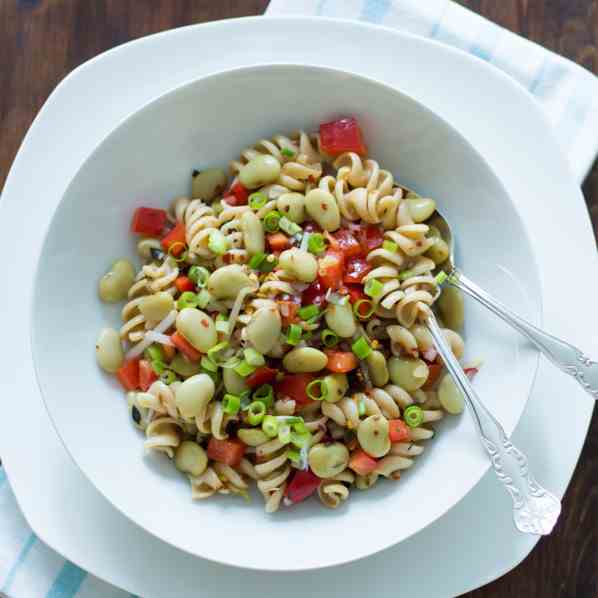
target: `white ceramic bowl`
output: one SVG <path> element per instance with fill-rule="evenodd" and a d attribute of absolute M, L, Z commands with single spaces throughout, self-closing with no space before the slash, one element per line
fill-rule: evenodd
<path fill-rule="evenodd" d="M 130 424 L 123 389 L 98 369 L 93 350 L 99 328 L 119 323 L 119 308 L 99 303 L 96 282 L 114 258 L 135 255 L 134 243 L 128 231 L 132 210 L 139 205 L 165 206 L 174 196 L 187 193 L 192 168 L 224 164 L 257 139 L 301 128 L 315 131 L 318 123 L 342 115 L 356 115 L 362 126 L 371 155 L 407 185 L 436 199 L 455 227 L 461 265 L 475 280 L 537 322 L 540 290 L 532 249 L 514 204 L 482 158 L 449 124 L 403 93 L 371 80 L 331 69 L 286 65 L 270 65 L 228 71 L 199 79 L 163 95 L 122 122 L 89 157 L 71 183 L 52 220 L 38 264 L 33 308 L 32 347 L 40 390 L 57 431 L 70 455 L 100 492 L 124 514 L 156 536 L 190 553 L 231 565 L 268 570 L 299 570 L 329 566 L 364 557 L 402 540 L 434 521 L 464 496 L 489 467 L 468 414 L 444 421 L 414 468 L 397 483 L 382 482 L 367 492 L 354 491 L 345 506 L 333 512 L 313 501 L 267 516 L 259 499 L 250 505 L 239 499 L 220 497 L 192 503 L 188 483 L 161 455 L 143 455 L 141 434 Z M 537 366 L 537 355 L 481 309 L 467 305 L 467 355 L 484 358 L 486 364 L 474 382 L 482 397 L 510 434 L 521 415 Z"/>

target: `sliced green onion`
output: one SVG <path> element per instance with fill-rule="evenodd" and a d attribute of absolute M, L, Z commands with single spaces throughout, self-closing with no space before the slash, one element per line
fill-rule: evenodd
<path fill-rule="evenodd" d="M 325 241 L 324 236 L 320 233 L 311 233 L 309 237 L 308 244 L 308 251 L 316 255 L 321 254 L 325 249 Z"/>
<path fill-rule="evenodd" d="M 278 434 L 278 438 L 280 442 L 284 444 L 288 444 L 291 440 L 291 426 L 288 424 L 279 425 Z"/>
<path fill-rule="evenodd" d="M 176 376 L 174 372 L 171 370 L 168 369 L 164 370 L 160 376 L 160 381 L 168 385 L 172 384 L 176 380 Z"/>
<path fill-rule="evenodd" d="M 291 432 L 290 442 L 296 447 L 300 449 L 304 447 L 308 444 L 311 439 L 311 435 L 309 431 L 302 433 L 293 432 Z"/>
<path fill-rule="evenodd" d="M 322 331 L 321 335 L 321 339 L 323 343 L 326 347 L 332 347 L 336 345 L 339 341 L 338 335 L 331 330 L 327 328 Z"/>
<path fill-rule="evenodd" d="M 420 406 L 414 405 L 409 405 L 405 410 L 403 414 L 403 418 L 405 422 L 408 426 L 413 428 L 417 427 L 423 423 L 424 417 L 423 411 Z"/>
<path fill-rule="evenodd" d="M 254 269 L 258 269 L 261 265 L 266 259 L 266 255 L 263 253 L 257 253 L 251 257 L 248 264 L 250 268 Z"/>
<path fill-rule="evenodd" d="M 190 308 L 197 307 L 198 303 L 198 295 L 190 291 L 186 291 L 181 294 L 177 301 L 177 309 L 181 310 L 185 308 Z"/>
<path fill-rule="evenodd" d="M 293 431 L 297 432 L 299 434 L 309 434 L 309 430 L 308 430 L 302 417 L 298 417 L 299 421 L 293 423 L 292 425 Z"/>
<path fill-rule="evenodd" d="M 154 372 L 159 376 L 165 371 L 167 367 L 165 363 L 163 361 L 159 360 L 154 360 L 151 362 L 151 366 Z"/>
<path fill-rule="evenodd" d="M 266 214 L 263 221 L 263 225 L 266 232 L 270 232 L 271 233 L 279 231 L 279 222 L 281 218 L 281 214 L 277 211 L 274 210 Z"/>
<path fill-rule="evenodd" d="M 233 370 L 238 374 L 243 377 L 247 377 L 254 372 L 256 368 L 248 363 L 247 361 L 243 360 Z"/>
<path fill-rule="evenodd" d="M 364 320 L 370 318 L 374 314 L 375 310 L 375 306 L 371 300 L 367 299 L 359 299 L 353 306 L 353 310 L 355 315 L 360 319 Z M 362 310 L 362 306 L 367 306 L 367 311 L 364 313 Z"/>
<path fill-rule="evenodd" d="M 203 368 L 211 372 L 217 372 L 218 368 L 218 364 L 213 361 L 207 356 L 203 356 L 201 359 L 200 364 Z"/>
<path fill-rule="evenodd" d="M 298 314 L 301 319 L 305 321 L 318 316 L 320 313 L 319 307 L 316 305 L 310 305 L 303 307 L 298 310 Z"/>
<path fill-rule="evenodd" d="M 208 247 L 214 254 L 219 255 L 223 255 L 227 251 L 228 247 L 228 242 L 226 238 L 222 232 L 218 230 L 214 230 L 210 233 L 208 243 Z"/>
<path fill-rule="evenodd" d="M 323 379 L 316 379 L 309 383 L 306 388 L 306 393 L 310 399 L 320 401 L 325 399 L 328 395 L 328 389 L 326 384 Z"/>
<path fill-rule="evenodd" d="M 264 365 L 265 361 L 264 356 L 255 349 L 251 347 L 247 347 L 249 348 L 244 349 L 244 354 L 245 360 L 249 365 L 257 367 Z"/>
<path fill-rule="evenodd" d="M 222 315 L 223 314 L 219 314 L 217 317 L 215 324 L 215 327 L 217 331 L 222 333 L 227 334 L 229 330 L 229 323 L 227 317 Z"/>
<path fill-rule="evenodd" d="M 239 412 L 241 400 L 239 396 L 227 393 L 223 396 L 222 405 L 224 412 L 230 415 L 235 415 Z"/>
<path fill-rule="evenodd" d="M 270 415 L 266 415 L 262 422 L 262 429 L 265 435 L 270 438 L 274 438 L 278 435 L 278 431 L 279 425 L 278 421 L 275 417 Z"/>
<path fill-rule="evenodd" d="M 270 407 L 273 402 L 273 387 L 269 384 L 264 384 L 255 390 L 252 397 L 254 401 L 260 401 L 265 404 L 266 408 Z"/>
<path fill-rule="evenodd" d="M 214 363 L 218 363 L 219 359 L 218 354 L 229 346 L 228 341 L 222 341 L 209 349 L 207 353 L 207 357 Z"/>
<path fill-rule="evenodd" d="M 366 405 L 364 400 L 363 399 L 359 399 L 358 404 L 358 416 L 361 417 L 365 415 L 366 411 Z"/>
<path fill-rule="evenodd" d="M 352 345 L 352 350 L 355 355 L 360 359 L 364 359 L 368 357 L 372 350 L 370 346 L 364 337 L 359 337 Z"/>
<path fill-rule="evenodd" d="M 291 345 L 297 345 L 301 337 L 303 330 L 299 325 L 295 324 L 291 324 L 288 330 L 286 342 Z"/>
<path fill-rule="evenodd" d="M 297 224 L 284 216 L 279 219 L 279 228 L 289 235 L 292 236 L 302 232 L 302 228 Z"/>
<path fill-rule="evenodd" d="M 383 249 L 384 249 L 392 253 L 394 253 L 398 252 L 398 247 L 397 243 L 391 241 L 385 240 L 382 245 Z"/>
<path fill-rule="evenodd" d="M 240 396 L 240 404 L 241 410 L 246 411 L 248 410 L 250 404 L 251 404 L 250 392 L 248 389 L 247 391 L 243 391 Z"/>
<path fill-rule="evenodd" d="M 251 425 L 257 426 L 261 423 L 264 418 L 266 414 L 266 405 L 261 401 L 253 401 L 248 405 L 247 412 L 247 422 Z"/>
<path fill-rule="evenodd" d="M 293 157 L 295 156 L 295 152 L 294 152 L 290 149 L 285 147 L 281 149 L 281 153 L 286 157 Z"/>
<path fill-rule="evenodd" d="M 205 288 L 201 290 L 197 296 L 197 306 L 202 309 L 204 309 L 208 304 L 211 299 L 211 296 L 209 292 Z"/>
<path fill-rule="evenodd" d="M 268 199 L 265 193 L 261 192 L 255 192 L 250 194 L 248 198 L 249 207 L 252 209 L 257 210 L 263 207 L 267 203 Z"/>
<path fill-rule="evenodd" d="M 211 371 L 204 368 L 201 368 L 200 372 L 209 375 L 212 380 L 213 381 L 215 386 L 218 386 L 220 382 L 220 376 L 218 372 Z"/>
<path fill-rule="evenodd" d="M 437 285 L 442 285 L 448 277 L 445 271 L 440 271 L 435 277 L 435 281 Z"/>
<path fill-rule="evenodd" d="M 210 275 L 210 273 L 208 269 L 202 266 L 193 266 L 189 269 L 188 276 L 191 281 L 195 283 L 199 287 L 203 287 L 205 286 Z"/>
<path fill-rule="evenodd" d="M 261 264 L 259 268 L 261 272 L 268 273 L 274 270 L 278 262 L 276 256 L 272 255 L 268 255 L 265 260 Z"/>
<path fill-rule="evenodd" d="M 399 280 L 403 281 L 414 276 L 416 274 L 411 270 L 405 270 L 399 274 Z"/>
<path fill-rule="evenodd" d="M 290 461 L 291 461 L 296 464 L 298 464 L 299 463 L 301 459 L 301 455 L 300 450 L 296 449 L 297 448 L 293 448 L 288 450 L 287 455 Z"/>
<path fill-rule="evenodd" d="M 369 295 L 370 297 L 375 298 L 381 295 L 383 288 L 383 284 L 379 281 L 375 279 L 370 279 L 366 281 L 364 289 L 365 294 Z"/>
<path fill-rule="evenodd" d="M 150 346 L 145 350 L 145 356 L 148 360 L 153 361 L 163 361 L 164 358 L 162 349 L 159 344 L 154 344 Z"/>

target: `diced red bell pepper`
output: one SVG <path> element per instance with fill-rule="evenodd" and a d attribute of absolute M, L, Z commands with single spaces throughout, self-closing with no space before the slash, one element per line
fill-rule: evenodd
<path fill-rule="evenodd" d="M 279 306 L 279 310 L 281 314 L 282 322 L 282 327 L 285 328 L 291 324 L 297 322 L 297 313 L 300 308 L 300 304 L 293 301 L 281 301 L 283 300 L 277 302 Z"/>
<path fill-rule="evenodd" d="M 162 246 L 166 252 L 168 252 L 177 257 L 185 250 L 185 244 L 186 240 L 185 233 L 185 223 L 179 222 L 161 241 Z"/>
<path fill-rule="evenodd" d="M 139 375 L 140 369 L 139 365 L 140 359 L 132 359 L 127 361 L 117 370 L 116 374 L 123 387 L 128 391 L 139 389 L 139 383 L 140 377 Z"/>
<path fill-rule="evenodd" d="M 212 437 L 208 444 L 207 455 L 209 459 L 234 467 L 238 466 L 245 452 L 246 445 L 237 439 L 230 439 L 220 440 Z"/>
<path fill-rule="evenodd" d="M 192 280 L 185 276 L 178 276 L 175 281 L 175 287 L 180 293 L 192 291 L 195 289 L 195 285 Z"/>
<path fill-rule="evenodd" d="M 398 443 L 407 441 L 411 439 L 410 429 L 404 421 L 400 419 L 389 420 L 389 438 L 392 443 Z"/>
<path fill-rule="evenodd" d="M 326 302 L 325 296 L 326 294 L 326 290 L 320 281 L 316 279 L 312 284 L 303 291 L 301 298 L 301 302 L 303 306 L 310 305 L 324 306 Z"/>
<path fill-rule="evenodd" d="M 377 460 L 373 458 L 361 449 L 356 449 L 351 455 L 348 466 L 352 470 L 359 475 L 364 476 L 375 470 L 377 466 Z"/>
<path fill-rule="evenodd" d="M 361 283 L 365 275 L 372 270 L 372 266 L 367 261 L 367 260 L 361 257 L 354 257 L 347 262 L 343 279 L 344 282 L 349 284 L 356 283 Z"/>
<path fill-rule="evenodd" d="M 363 286 L 354 284 L 350 285 L 346 285 L 345 288 L 347 289 L 349 296 L 349 301 L 353 304 L 362 299 L 368 299 L 363 290 Z"/>
<path fill-rule="evenodd" d="M 140 207 L 135 210 L 131 225 L 131 232 L 155 237 L 161 236 L 165 225 L 167 221 L 167 214 L 165 210 L 145 207 Z"/>
<path fill-rule="evenodd" d="M 273 382 L 279 370 L 263 366 L 258 368 L 250 375 L 245 379 L 246 384 L 251 388 L 256 388 L 264 384 L 267 384 Z"/>
<path fill-rule="evenodd" d="M 328 360 L 326 367 L 329 370 L 336 373 L 346 373 L 354 369 L 358 366 L 358 360 L 354 353 L 341 351 L 325 350 Z"/>
<path fill-rule="evenodd" d="M 147 360 L 143 359 L 139 361 L 139 386 L 143 392 L 147 391 L 152 384 L 159 378 L 153 369 L 151 363 Z"/>
<path fill-rule="evenodd" d="M 368 224 L 360 227 L 358 233 L 359 241 L 363 250 L 366 254 L 383 244 L 384 236 L 384 231 L 379 225 Z"/>
<path fill-rule="evenodd" d="M 357 120 L 353 117 L 349 117 L 326 123 L 322 123 L 319 128 L 320 136 L 320 144 L 323 151 L 332 156 L 345 152 L 355 152 L 359 154 L 365 154 L 367 150 L 362 138 L 362 134 Z"/>
<path fill-rule="evenodd" d="M 230 205 L 234 206 L 247 205 L 248 201 L 249 191 L 238 181 L 233 184 L 229 190 L 227 197 L 224 198 L 224 201 Z"/>
<path fill-rule="evenodd" d="M 291 481 L 286 488 L 285 495 L 291 502 L 296 503 L 300 502 L 312 495 L 320 485 L 321 479 L 315 475 L 310 469 L 303 471 L 296 471 Z"/>
<path fill-rule="evenodd" d="M 339 289 L 342 284 L 344 264 L 344 255 L 341 251 L 327 250 L 323 257 L 319 259 L 318 278 L 324 289 L 330 289 L 335 290 Z"/>
<path fill-rule="evenodd" d="M 426 381 L 422 387 L 423 390 L 428 390 L 432 388 L 437 381 L 443 369 L 443 363 L 432 363 L 428 365 L 428 377 Z"/>
<path fill-rule="evenodd" d="M 346 260 L 353 257 L 359 256 L 363 254 L 363 249 L 360 243 L 350 231 L 346 229 L 341 229 L 334 233 L 333 236 L 338 244 L 338 248 L 343 252 Z"/>
<path fill-rule="evenodd" d="M 266 238 L 271 251 L 276 252 L 280 252 L 291 247 L 289 239 L 285 234 L 279 232 L 277 233 L 267 234 Z"/>
<path fill-rule="evenodd" d="M 174 332 L 170 337 L 176 348 L 187 357 L 190 361 L 198 361 L 201 357 L 201 352 L 196 349 L 178 332 Z"/>
<path fill-rule="evenodd" d="M 301 374 L 288 374 L 275 384 L 275 392 L 278 397 L 287 397 L 296 401 L 297 405 L 305 405 L 310 403 L 313 401 L 308 396 L 306 391 L 307 385 L 315 379 L 314 375 L 307 373 Z"/>

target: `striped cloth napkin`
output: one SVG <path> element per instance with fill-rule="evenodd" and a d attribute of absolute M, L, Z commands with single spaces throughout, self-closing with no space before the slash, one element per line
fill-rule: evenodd
<path fill-rule="evenodd" d="M 534 96 L 552 124 L 577 178 L 581 182 L 592 165 L 598 149 L 598 80 L 592 74 L 575 64 L 505 30 L 448 0 L 271 0 L 267 15 L 317 15 L 357 19 L 398 28 L 443 42 L 475 55 L 508 73 Z M 36 538 L 19 511 L 4 472 L 0 466 L 0 592 L 12 598 L 125 598 L 128 594 L 101 581 L 62 558 Z"/>

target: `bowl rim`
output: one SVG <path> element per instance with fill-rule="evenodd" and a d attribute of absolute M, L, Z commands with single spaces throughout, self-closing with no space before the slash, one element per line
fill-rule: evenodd
<path fill-rule="evenodd" d="M 239 74 L 271 70 L 302 69 L 346 76 L 371 86 L 375 86 L 393 94 L 402 96 L 452 132 L 455 137 L 469 149 L 484 166 L 516 215 L 522 230 L 522 234 L 530 248 L 530 264 L 542 291 L 540 272 L 528 225 L 502 182 L 484 157 L 462 133 L 443 117 L 407 92 L 370 76 L 362 75 L 340 68 L 304 63 L 283 61 L 237 66 L 190 78 L 147 101 L 120 119 L 83 160 L 73 175 L 56 205 L 44 233 L 34 275 L 37 282 L 41 266 L 41 255 L 49 237 L 56 214 L 79 174 L 95 156 L 124 125 L 139 116 L 146 110 L 201 82 Z M 105 500 L 119 512 L 151 535 L 189 554 L 219 564 L 250 570 L 274 572 L 292 572 L 322 569 L 353 562 L 377 553 L 401 542 L 431 525 L 455 506 L 473 489 L 490 468 L 490 461 L 485 462 L 478 475 L 472 476 L 471 484 L 449 505 L 440 509 L 422 526 L 397 540 L 382 543 L 373 550 L 369 549 L 349 558 L 338 558 L 322 564 L 278 567 L 239 564 L 233 561 L 204 554 L 187 546 L 180 545 L 174 539 L 164 538 L 151 528 L 136 519 L 110 497 L 86 471 L 69 447 L 60 430 L 58 419 L 54 417 L 42 386 L 40 370 L 38 366 L 35 337 L 35 311 L 38 284 L 36 281 L 30 300 L 29 313 L 31 325 L 29 338 L 36 383 L 46 412 L 58 437 L 66 452 L 84 476 Z M 540 358 L 540 353 L 536 350 L 533 359 L 533 370 L 520 412 L 513 427 L 518 426 L 536 381 Z M 534 315 L 540 327 L 543 322 L 543 298 L 541 292 L 534 300 Z M 457 51 L 436 41 L 436 45 L 446 50 Z M 331 21 L 351 22 L 347 19 L 326 18 Z M 416 37 L 406 32 L 409 37 Z"/>

